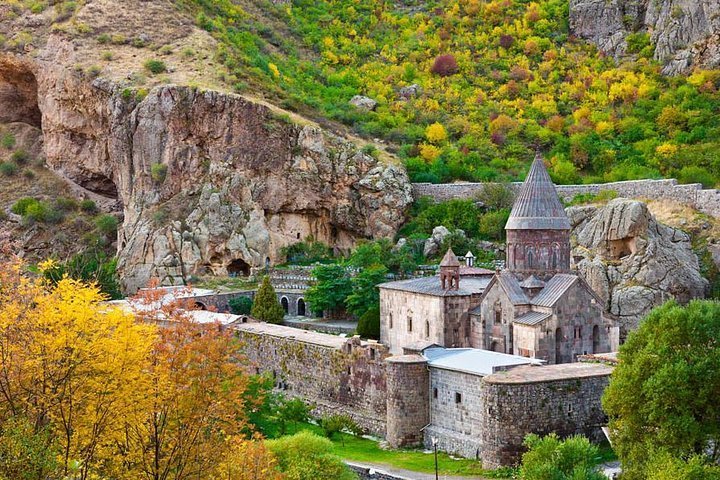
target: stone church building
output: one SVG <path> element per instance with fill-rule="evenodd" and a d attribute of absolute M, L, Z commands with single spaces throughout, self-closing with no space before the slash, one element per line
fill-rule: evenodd
<path fill-rule="evenodd" d="M 505 228 L 507 236 L 506 269 L 495 272 L 461 264 L 450 249 L 441 262 L 439 277 L 420 278 L 380 284 L 381 340 L 395 354 L 408 350 L 420 350 L 428 346 L 476 348 L 543 360 L 550 364 L 575 362 L 578 355 L 608 352 L 617 349 L 618 330 L 613 319 L 604 312 L 603 302 L 571 267 L 570 224 L 542 159 L 539 155 L 533 163 L 514 205 Z"/>

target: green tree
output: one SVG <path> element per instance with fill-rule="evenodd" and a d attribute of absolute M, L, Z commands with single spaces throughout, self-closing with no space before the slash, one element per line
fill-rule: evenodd
<path fill-rule="evenodd" d="M 380 334 L 380 313 L 379 306 L 376 305 L 366 311 L 358 320 L 357 333 L 361 337 L 379 340 Z"/>
<path fill-rule="evenodd" d="M 352 291 L 346 299 L 347 310 L 353 314 L 359 317 L 365 314 L 370 309 L 379 307 L 379 290 L 376 286 L 385 281 L 388 270 L 384 265 L 376 264 L 363 269 L 351 280 Z"/>
<path fill-rule="evenodd" d="M 66 275 L 71 278 L 97 285 L 101 292 L 113 299 L 123 298 L 117 273 L 117 258 L 109 258 L 105 253 L 97 249 L 89 249 L 75 255 L 65 262 L 59 263 L 53 262 L 51 267 L 45 269 L 42 274 L 55 285 Z"/>
<path fill-rule="evenodd" d="M 553 433 L 543 437 L 533 434 L 528 435 L 523 444 L 530 450 L 522 455 L 522 463 L 520 469 L 520 477 L 525 480 L 606 480 L 605 476 L 600 472 L 598 467 L 600 460 L 598 448 L 583 436 L 574 436 L 562 441 L 557 435 Z"/>
<path fill-rule="evenodd" d="M 647 480 L 720 480 L 720 466 L 708 464 L 707 459 L 702 456 L 694 456 L 688 459 L 676 458 L 670 455 L 655 455 L 647 465 Z"/>
<path fill-rule="evenodd" d="M 707 455 L 709 462 L 720 460 L 720 404 L 718 400 L 720 386 L 720 302 L 695 300 L 683 307 L 671 301 L 653 310 L 620 348 L 619 363 L 603 396 L 603 406 L 610 418 L 609 424 L 615 448 L 623 465 L 623 479 L 644 479 L 647 463 L 653 454 L 669 454 L 677 458 L 688 458 L 693 455 Z"/>
<path fill-rule="evenodd" d="M 280 471 L 284 473 L 287 480 L 352 480 L 357 478 L 348 468 L 339 457 L 333 454 L 333 445 L 331 441 L 307 431 L 303 431 L 296 434 L 275 440 L 267 441 L 267 447 L 277 458 Z"/>
<path fill-rule="evenodd" d="M 253 300 L 248 297 L 241 296 L 232 298 L 228 301 L 228 305 L 231 313 L 237 315 L 249 315 L 251 312 L 253 304 Z"/>
<path fill-rule="evenodd" d="M 314 285 L 309 288 L 306 293 L 306 301 L 312 305 L 314 312 L 322 311 L 327 314 L 330 314 L 344 308 L 346 299 L 352 293 L 352 281 L 346 270 L 342 265 L 333 264 L 318 266 L 313 270 L 313 274 L 316 280 Z"/>
<path fill-rule="evenodd" d="M 59 473 L 58 452 L 57 446 L 53 443 L 49 428 L 45 427 L 37 429 L 24 417 L 13 417 L 4 421 L 0 434 L 0 479 L 27 480 L 43 479 Z"/>
<path fill-rule="evenodd" d="M 310 418 L 310 409 L 307 403 L 305 403 L 301 398 L 294 398 L 290 399 L 280 398 L 278 402 L 277 411 L 277 417 L 280 435 L 285 435 L 288 423 L 295 425 L 298 423 L 305 422 Z"/>
<path fill-rule="evenodd" d="M 251 315 L 255 318 L 270 323 L 281 324 L 284 316 L 284 311 L 277 299 L 277 296 L 268 276 L 264 276 L 261 285 L 258 290 L 253 301 L 253 305 L 251 311 Z"/>

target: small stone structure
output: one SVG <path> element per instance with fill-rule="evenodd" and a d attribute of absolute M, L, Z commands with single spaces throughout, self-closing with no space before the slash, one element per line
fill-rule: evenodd
<path fill-rule="evenodd" d="M 698 210 L 716 218 L 720 218 L 720 190 L 712 189 L 703 189 L 702 184 L 680 184 L 673 178 L 663 180 L 643 180 L 625 181 L 602 184 L 574 185 L 557 185 L 556 189 L 561 197 L 568 200 L 578 194 L 597 194 L 602 191 L 616 191 L 619 197 L 655 200 L 671 200 Z M 443 201 L 455 198 L 475 198 L 486 184 L 480 183 L 461 182 L 446 184 L 413 183 L 413 195 L 416 199 L 425 196 L 430 197 L 437 201 Z M 513 187 L 518 190 L 522 183 L 513 183 Z"/>

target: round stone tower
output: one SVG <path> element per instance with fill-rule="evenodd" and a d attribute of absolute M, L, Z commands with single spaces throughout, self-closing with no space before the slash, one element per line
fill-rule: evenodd
<path fill-rule="evenodd" d="M 516 199 L 505 228 L 507 237 L 506 260 L 507 268 L 511 271 L 526 276 L 532 274 L 542 279 L 560 272 L 570 271 L 570 224 L 553 183 L 545 167 L 542 157 L 538 153 Z"/>
<path fill-rule="evenodd" d="M 419 445 L 423 443 L 423 433 L 421 429 L 429 423 L 429 373 L 426 359 L 420 355 L 413 354 L 390 357 L 386 359 L 387 411 L 387 426 L 386 439 L 389 445 L 394 448 L 411 445 Z"/>

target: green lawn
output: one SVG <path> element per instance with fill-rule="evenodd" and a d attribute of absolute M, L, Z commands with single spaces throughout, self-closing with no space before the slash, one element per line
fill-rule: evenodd
<path fill-rule="evenodd" d="M 387 450 L 380 448 L 379 443 L 373 440 L 357 437 L 345 433 L 335 435 L 332 439 L 335 449 L 335 453 L 343 459 L 360 463 L 367 462 L 375 464 L 382 464 L 402 469 L 420 472 L 434 473 L 434 457 L 432 453 L 425 453 L 421 450 L 416 449 L 408 450 Z M 444 453 L 438 452 L 438 459 L 439 473 L 448 475 L 469 476 L 476 476 L 480 475 L 493 478 L 509 478 L 511 472 L 507 470 L 493 471 L 484 470 L 478 461 L 467 459 L 454 459 Z M 323 435 L 322 431 L 318 426 L 310 424 L 301 424 L 294 428 L 288 428 L 290 435 L 299 429 L 309 430 L 319 435 Z"/>

